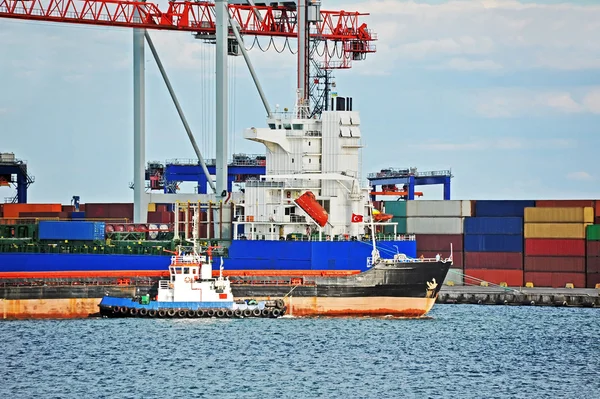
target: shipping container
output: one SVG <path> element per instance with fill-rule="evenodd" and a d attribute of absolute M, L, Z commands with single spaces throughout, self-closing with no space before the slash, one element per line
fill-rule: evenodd
<path fill-rule="evenodd" d="M 519 217 L 472 217 L 464 219 L 464 234 L 498 234 L 509 235 L 514 234 L 519 235 L 523 235 L 523 219 Z"/>
<path fill-rule="evenodd" d="M 396 228 L 396 234 L 406 234 L 407 232 L 407 218 L 405 217 L 393 217 L 390 221 L 390 223 L 397 223 Z M 395 226 L 392 225 L 388 226 L 384 226 L 384 233 L 387 234 L 394 234 L 394 227 Z"/>
<path fill-rule="evenodd" d="M 443 285 L 448 285 L 450 281 L 451 282 L 456 286 L 460 286 L 464 285 L 463 270 L 461 269 L 454 268 L 450 268 L 443 283 Z"/>
<path fill-rule="evenodd" d="M 416 239 L 417 251 L 449 251 L 451 246 L 454 252 L 463 252 L 463 234 L 417 234 Z"/>
<path fill-rule="evenodd" d="M 72 212 L 71 214 L 71 218 L 74 219 L 85 219 L 86 217 L 86 216 L 85 212 L 79 211 L 81 212 Z"/>
<path fill-rule="evenodd" d="M 19 214 L 19 218 L 52 218 L 57 219 L 61 217 L 62 212 L 20 212 Z"/>
<path fill-rule="evenodd" d="M 90 222 L 80 221 L 76 222 L 66 221 L 40 221 L 38 233 L 40 240 L 79 240 L 83 241 L 94 240 L 104 240 L 105 236 L 105 222 Z"/>
<path fill-rule="evenodd" d="M 587 240 L 592 241 L 600 241 L 600 224 L 596 224 L 592 225 L 588 225 L 586 231 L 586 236 Z"/>
<path fill-rule="evenodd" d="M 538 208 L 549 207 L 590 207 L 594 208 L 596 200 L 536 200 L 534 206 Z"/>
<path fill-rule="evenodd" d="M 512 287 L 519 287 L 523 286 L 523 270 L 489 269 L 469 269 L 465 268 L 464 277 L 465 285 L 480 285 L 480 281 L 485 281 L 489 283 L 498 285 L 503 282 Z"/>
<path fill-rule="evenodd" d="M 586 257 L 574 257 L 526 256 L 524 263 L 524 270 L 534 272 L 551 272 L 574 273 L 584 273 L 586 269 Z"/>
<path fill-rule="evenodd" d="M 463 230 L 463 218 L 455 217 L 409 217 L 407 220 L 407 233 L 412 234 L 462 234 Z"/>
<path fill-rule="evenodd" d="M 417 250 L 417 257 L 431 258 L 435 258 L 438 253 L 442 258 L 446 258 L 450 256 L 450 249 L 444 250 L 437 250 L 439 251 L 434 250 L 422 251 Z M 464 261 L 462 252 L 453 251 L 452 255 L 453 257 L 453 263 L 452 268 L 462 269 L 463 267 Z"/>
<path fill-rule="evenodd" d="M 407 217 L 407 201 L 384 201 L 384 213 L 392 215 L 396 217 Z"/>
<path fill-rule="evenodd" d="M 586 256 L 591 257 L 595 257 L 600 256 L 600 241 L 592 241 L 588 240 L 587 242 L 586 240 Z"/>
<path fill-rule="evenodd" d="M 464 252 L 523 252 L 523 237 L 520 235 L 464 235 Z"/>
<path fill-rule="evenodd" d="M 586 284 L 587 288 L 595 288 L 596 284 L 600 284 L 600 273 L 594 273 L 592 274 L 587 274 L 586 277 Z"/>
<path fill-rule="evenodd" d="M 471 206 L 470 201 L 454 200 L 414 200 L 412 201 L 406 201 L 406 216 L 411 217 L 437 217 L 456 218 L 460 217 L 471 216 Z"/>
<path fill-rule="evenodd" d="M 525 223 L 524 228 L 525 238 L 562 238 L 581 239 L 585 238 L 586 228 L 587 224 L 577 223 Z"/>
<path fill-rule="evenodd" d="M 562 207 L 560 208 L 550 207 L 544 208 L 525 208 L 524 219 L 525 223 L 594 223 L 594 209 L 591 207 L 580 208 L 574 207 Z"/>
<path fill-rule="evenodd" d="M 498 269 L 519 270 L 523 270 L 523 254 L 519 252 L 464 252 L 464 262 L 465 268 L 480 269 Z"/>
<path fill-rule="evenodd" d="M 3 213 L 5 218 L 18 218 L 21 212 L 49 212 L 49 213 L 62 211 L 62 204 L 23 204 L 15 203 L 17 204 L 8 203 L 4 205 Z"/>
<path fill-rule="evenodd" d="M 61 211 L 64 212 L 71 212 L 71 213 L 75 211 L 75 206 L 73 205 L 62 205 L 62 207 Z"/>
<path fill-rule="evenodd" d="M 533 283 L 534 287 L 541 287 L 564 288 L 567 283 L 572 283 L 575 288 L 585 288 L 586 273 L 568 273 L 546 272 L 524 272 L 524 281 Z"/>
<path fill-rule="evenodd" d="M 589 273 L 600 273 L 600 257 L 587 257 L 586 260 L 586 272 Z"/>
<path fill-rule="evenodd" d="M 172 220 L 172 216 L 173 214 L 169 212 L 150 212 L 148 213 L 148 217 L 147 219 L 148 223 L 155 223 L 168 224 L 173 222 Z"/>
<path fill-rule="evenodd" d="M 586 241 L 582 239 L 525 239 L 525 256 L 586 256 Z"/>
<path fill-rule="evenodd" d="M 535 201 L 523 200 L 477 200 L 475 206 L 475 217 L 523 217 L 525 207 L 535 207 Z"/>
<path fill-rule="evenodd" d="M 594 224 L 600 224 L 600 216 L 596 216 L 594 222 Z"/>

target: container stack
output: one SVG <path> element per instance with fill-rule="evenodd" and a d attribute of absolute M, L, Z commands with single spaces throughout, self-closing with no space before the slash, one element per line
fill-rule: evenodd
<path fill-rule="evenodd" d="M 595 288 L 596 284 L 600 284 L 600 224 L 595 224 L 593 225 L 587 226 L 586 241 L 586 284 L 587 288 Z"/>
<path fill-rule="evenodd" d="M 471 216 L 471 201 L 445 201 L 441 200 L 435 201 L 414 200 L 406 202 L 406 217 L 407 234 L 416 234 L 417 246 L 417 256 L 432 258 L 439 254 L 443 257 L 448 257 L 452 246 L 453 256 L 453 266 L 448 275 L 446 282 L 451 281 L 456 285 L 463 285 L 463 221 L 465 217 Z"/>
<path fill-rule="evenodd" d="M 397 223 L 396 232 L 398 234 L 406 234 L 407 221 L 406 220 L 407 201 L 384 201 L 383 204 L 383 213 L 394 215 L 390 222 L 393 223 Z M 394 226 L 384 226 L 384 234 L 394 234 Z"/>
<path fill-rule="evenodd" d="M 509 286 L 519 287 L 523 285 L 523 215 L 525 207 L 534 205 L 534 201 L 477 201 L 475 205 L 475 217 L 465 218 L 465 245 L 465 274 L 474 280 L 469 283 L 476 284 L 481 280 L 494 284 L 505 283 Z"/>
<path fill-rule="evenodd" d="M 525 259 L 524 264 L 525 282 L 531 282 L 535 286 L 560 288 L 571 282 L 575 287 L 581 288 L 585 287 L 586 259 L 586 226 L 594 221 L 594 209 L 590 207 L 541 207 L 529 208 L 525 210 L 524 222 L 525 240 Z"/>
<path fill-rule="evenodd" d="M 68 212 L 62 212 L 62 204 L 44 204 L 22 203 L 6 203 L 3 208 L 3 217 L 8 219 L 51 218 L 64 218 L 68 217 Z"/>

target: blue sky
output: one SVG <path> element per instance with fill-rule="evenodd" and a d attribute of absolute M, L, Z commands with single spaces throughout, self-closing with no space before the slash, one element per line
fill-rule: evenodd
<path fill-rule="evenodd" d="M 600 6 L 594 1 L 355 1 L 323 0 L 323 8 L 368 11 L 365 21 L 378 35 L 377 52 L 348 70 L 336 71 L 337 93 L 354 97 L 354 108 L 360 110 L 365 147 L 362 164 L 365 174 L 386 167 L 416 166 L 421 170 L 453 169 L 453 199 L 600 198 L 598 163 L 600 112 Z M 0 151 L 8 151 L 27 161 L 36 180 L 30 190 L 30 202 L 69 202 L 72 195 L 80 195 L 83 202 L 132 202 L 132 192 L 127 186 L 132 179 L 132 31 L 121 29 L 0 19 Z M 205 157 L 214 155 L 214 79 L 214 49 L 193 39 L 189 33 L 151 32 L 153 38 Z M 146 50 L 147 161 L 195 157 L 150 53 Z M 264 110 L 241 58 L 231 59 L 231 152 L 263 153 L 262 145 L 242 140 L 244 127 L 264 126 Z M 250 53 L 271 104 L 293 107 L 295 79 L 295 56 L 254 50 Z M 425 188 L 426 199 L 441 199 L 441 188 Z M 10 196 L 12 191 L 0 188 L 0 197 Z"/>

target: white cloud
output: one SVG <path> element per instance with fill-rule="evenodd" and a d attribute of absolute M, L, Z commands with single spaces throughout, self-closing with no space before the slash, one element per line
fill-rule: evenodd
<path fill-rule="evenodd" d="M 440 151 L 444 152 L 453 151 L 469 151 L 492 150 L 517 150 L 540 149 L 562 149 L 572 147 L 576 147 L 576 141 L 569 139 L 558 139 L 554 138 L 548 139 L 529 140 L 511 137 L 504 137 L 506 138 L 483 140 L 475 139 L 471 141 L 459 143 L 453 142 L 444 142 L 436 140 L 425 141 L 424 143 L 416 144 L 410 144 L 409 147 L 429 151 Z"/>
<path fill-rule="evenodd" d="M 499 88 L 481 90 L 472 92 L 471 97 L 471 105 L 479 115 L 491 118 L 499 118 L 518 117 L 528 115 L 542 115 L 552 113 L 572 114 L 583 113 L 600 113 L 600 87 L 591 86 L 560 91 L 543 89 Z"/>
<path fill-rule="evenodd" d="M 586 181 L 594 180 L 594 177 L 588 173 L 584 171 L 577 171 L 579 172 L 574 172 L 567 174 L 567 178 L 571 180 Z"/>
<path fill-rule="evenodd" d="M 391 50 L 384 59 L 377 58 L 364 63 L 377 62 L 377 68 L 384 68 L 390 73 L 398 66 L 414 63 L 419 66 L 469 70 L 478 69 L 482 70 L 513 69 L 545 68 L 567 70 L 600 68 L 600 42 L 592 39 L 600 34 L 600 6 L 587 6 L 574 3 L 556 4 L 524 3 L 507 0 L 485 1 L 451 1 L 438 4 L 417 3 L 413 1 L 379 0 L 371 0 L 340 7 L 344 9 L 353 9 L 371 13 L 365 20 L 371 29 L 378 33 L 378 47 L 384 45 Z M 459 61 L 450 61 L 458 56 Z M 485 54 L 485 61 L 479 58 Z"/>

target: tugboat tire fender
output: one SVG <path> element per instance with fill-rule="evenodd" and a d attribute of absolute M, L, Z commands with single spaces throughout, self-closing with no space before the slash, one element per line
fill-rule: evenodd
<path fill-rule="evenodd" d="M 264 309 L 263 309 L 261 313 L 262 317 L 268 317 L 272 314 L 271 313 L 270 309 L 266 308 Z"/>
<path fill-rule="evenodd" d="M 237 309 L 234 312 L 235 317 L 242 317 L 243 313 L 241 310 Z"/>
<path fill-rule="evenodd" d="M 119 313 L 120 311 L 120 307 L 118 306 L 116 306 L 112 308 L 112 312 L 113 314 L 115 313 Z"/>
<path fill-rule="evenodd" d="M 148 311 L 148 316 L 152 318 L 156 317 L 157 313 L 157 311 L 153 309 L 152 309 Z"/>
<path fill-rule="evenodd" d="M 272 315 L 272 316 L 276 318 L 280 316 L 281 314 L 280 310 L 276 308 L 276 309 L 273 310 Z"/>
<path fill-rule="evenodd" d="M 205 314 L 204 310 L 200 309 L 197 309 L 195 312 L 195 316 L 199 318 L 205 317 L 204 316 Z"/>
<path fill-rule="evenodd" d="M 252 315 L 256 317 L 260 317 L 261 315 L 261 310 L 257 308 L 256 308 L 252 311 Z"/>
<path fill-rule="evenodd" d="M 127 314 L 129 310 L 127 307 L 123 307 L 121 308 L 120 309 L 120 313 L 123 314 Z"/>
<path fill-rule="evenodd" d="M 249 309 L 247 309 L 243 311 L 243 315 L 246 317 L 250 317 L 252 315 L 252 311 Z"/>
<path fill-rule="evenodd" d="M 161 318 L 166 316 L 167 315 L 167 311 L 163 309 L 160 309 L 158 312 L 158 316 L 161 317 Z"/>
<path fill-rule="evenodd" d="M 171 317 L 175 316 L 176 312 L 174 309 L 170 309 L 167 311 L 167 315 L 170 317 Z"/>
<path fill-rule="evenodd" d="M 129 314 L 132 316 L 137 316 L 138 312 L 138 309 L 136 308 L 130 308 L 129 310 Z"/>
<path fill-rule="evenodd" d="M 285 307 L 285 301 L 284 303 L 283 299 L 277 299 L 275 302 L 275 307 L 281 310 L 282 309 Z"/>
<path fill-rule="evenodd" d="M 234 315 L 234 311 L 230 309 L 229 308 L 226 312 L 226 316 L 229 318 L 233 317 Z"/>
<path fill-rule="evenodd" d="M 217 317 L 221 318 L 225 316 L 225 311 L 221 309 L 218 309 L 216 313 Z"/>
<path fill-rule="evenodd" d="M 213 309 L 209 309 L 207 312 L 207 316 L 209 317 L 213 317 L 215 315 L 215 311 Z"/>
<path fill-rule="evenodd" d="M 147 315 L 148 314 L 148 310 L 144 308 L 143 308 L 139 310 L 139 315 L 143 317 Z"/>
<path fill-rule="evenodd" d="M 181 318 L 186 316 L 186 311 L 182 309 L 183 310 L 179 310 L 177 313 L 178 316 L 181 317 Z"/>
<path fill-rule="evenodd" d="M 186 313 L 189 318 L 195 317 L 195 311 L 193 310 L 188 310 Z"/>

